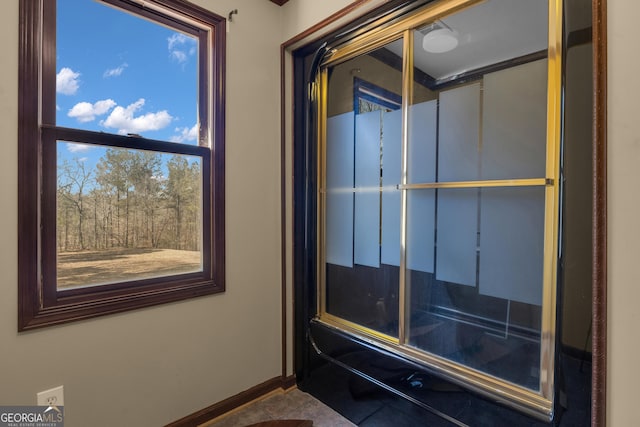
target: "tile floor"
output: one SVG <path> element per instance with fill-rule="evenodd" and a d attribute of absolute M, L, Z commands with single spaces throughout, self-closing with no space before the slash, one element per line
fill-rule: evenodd
<path fill-rule="evenodd" d="M 329 407 L 310 395 L 294 388 L 284 392 L 279 392 L 269 395 L 265 398 L 252 403 L 237 410 L 201 425 L 200 427 L 240 427 L 263 421 L 282 419 L 313 419 L 314 427 L 354 427 L 355 425 Z"/>

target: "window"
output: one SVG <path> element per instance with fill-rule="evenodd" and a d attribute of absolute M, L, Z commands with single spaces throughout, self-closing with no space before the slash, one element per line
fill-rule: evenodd
<path fill-rule="evenodd" d="M 320 64 L 318 107 L 318 246 L 319 321 L 369 342 L 373 342 L 420 363 L 450 379 L 547 420 L 553 413 L 554 389 L 556 275 L 559 241 L 560 148 L 559 137 L 560 59 L 554 47 L 558 44 L 556 2 L 544 0 L 435 2 L 407 18 L 333 47 Z"/>
<path fill-rule="evenodd" d="M 225 19 L 183 1 L 167 0 L 26 0 L 20 2 L 19 165 L 19 331 L 224 291 L 224 93 Z"/>

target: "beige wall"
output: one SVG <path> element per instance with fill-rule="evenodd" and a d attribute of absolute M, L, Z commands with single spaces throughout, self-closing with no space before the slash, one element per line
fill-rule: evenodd
<path fill-rule="evenodd" d="M 235 7 L 239 10 L 228 32 L 227 69 L 226 220 L 227 292 L 219 295 L 18 334 L 17 329 L 17 158 L 18 0 L 4 0 L 0 17 L 0 36 L 3 58 L 0 74 L 0 130 L 4 151 L 0 159 L 0 197 L 3 202 L 0 208 L 0 263 L 2 296 L 0 300 L 0 404 L 35 405 L 36 392 L 62 384 L 65 388 L 66 425 L 70 427 L 131 426 L 159 426 L 175 420 L 281 374 L 280 242 L 279 55 L 280 33 L 274 29 L 280 21 L 282 12 L 278 6 L 266 0 L 194 0 L 224 16 Z"/>
<path fill-rule="evenodd" d="M 0 209 L 0 231 L 4 244 L 0 249 L 1 297 L 0 304 L 0 404 L 32 404 L 38 391 L 64 383 L 68 426 L 162 425 L 280 374 L 280 273 L 279 246 L 279 176 L 278 45 L 350 3 L 346 0 L 290 0 L 282 9 L 267 1 L 235 0 L 193 0 L 224 16 L 233 8 L 239 9 L 228 35 L 227 131 L 227 293 L 219 295 L 26 333 L 17 334 L 17 211 L 15 203 L 4 203 Z M 608 188 L 609 194 L 608 399 L 608 426 L 637 425 L 640 421 L 636 403 L 640 373 L 636 356 L 640 350 L 637 331 L 639 325 L 640 271 L 636 266 L 640 252 L 639 197 L 640 128 L 637 100 L 640 95 L 640 60 L 633 55 L 636 37 L 636 17 L 640 15 L 640 3 L 608 1 L 609 75 Z M 4 1 L 0 29 L 4 58 L 0 76 L 0 128 L 5 153 L 0 159 L 0 200 L 17 201 L 17 104 L 18 0 Z M 252 125 L 247 127 L 247 114 L 252 117 Z M 276 24 L 283 24 L 280 31 L 273 29 Z"/>
<path fill-rule="evenodd" d="M 640 425 L 640 412 L 638 408 L 638 388 L 640 384 L 640 363 L 638 355 L 640 351 L 640 308 L 640 262 L 640 126 L 638 100 L 640 96 L 640 59 L 637 54 L 637 19 L 640 14 L 640 2 L 608 0 L 608 7 L 608 227 L 608 317 L 607 321 L 608 339 L 608 387 L 607 410 L 608 425 L 616 427 Z"/>
<path fill-rule="evenodd" d="M 290 0 L 284 5 L 283 10 L 284 17 L 283 26 L 282 41 L 286 41 L 307 29 L 353 2 L 345 0 Z"/>

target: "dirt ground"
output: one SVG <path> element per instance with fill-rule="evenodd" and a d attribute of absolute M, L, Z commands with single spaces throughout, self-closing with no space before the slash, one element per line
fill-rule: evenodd
<path fill-rule="evenodd" d="M 165 249 L 118 249 L 119 250 L 71 252 L 63 252 L 58 254 L 58 287 L 62 288 L 113 283 L 128 280 L 133 280 L 198 271 L 201 270 L 200 252 Z"/>

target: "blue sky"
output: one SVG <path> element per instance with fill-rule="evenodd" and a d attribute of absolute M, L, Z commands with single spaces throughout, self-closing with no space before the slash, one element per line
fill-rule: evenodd
<path fill-rule="evenodd" d="M 56 70 L 56 91 L 57 125 L 118 134 L 136 133 L 149 138 L 193 144 L 197 144 L 197 39 L 137 17 L 94 0 L 58 0 Z M 59 144 L 58 155 L 60 159 L 80 158 L 93 166 L 104 150 L 77 144 Z"/>

